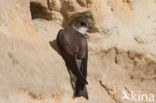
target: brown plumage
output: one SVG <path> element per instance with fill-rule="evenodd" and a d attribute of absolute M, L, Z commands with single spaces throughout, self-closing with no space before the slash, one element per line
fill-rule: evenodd
<path fill-rule="evenodd" d="M 88 20 L 84 17 L 83 16 L 79 16 L 71 22 L 70 22 L 68 26 L 63 29 L 60 30 L 57 36 L 57 43 L 62 56 L 65 61 L 66 64 L 69 70 L 75 77 L 72 78 L 76 78 L 76 81 L 74 81 L 75 89 L 74 87 L 75 91 L 74 96 L 77 97 L 83 96 L 84 97 L 87 99 L 88 99 L 88 95 L 87 91 L 86 84 L 88 84 L 87 80 L 87 68 L 88 52 L 88 48 L 87 41 L 83 33 L 85 31 L 90 27 L 89 24 Z"/>

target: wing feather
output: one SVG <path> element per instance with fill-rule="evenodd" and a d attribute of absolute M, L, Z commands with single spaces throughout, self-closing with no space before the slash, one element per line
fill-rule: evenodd
<path fill-rule="evenodd" d="M 57 43 L 62 56 L 65 61 L 65 62 L 67 66 L 77 78 L 79 78 L 86 84 L 88 84 L 87 80 L 85 78 L 87 77 L 84 76 L 82 71 L 80 71 L 82 70 L 78 68 L 76 61 L 77 58 L 69 53 L 63 48 L 63 44 L 62 44 L 60 39 L 62 38 L 64 31 L 63 29 L 59 31 L 57 38 Z"/>

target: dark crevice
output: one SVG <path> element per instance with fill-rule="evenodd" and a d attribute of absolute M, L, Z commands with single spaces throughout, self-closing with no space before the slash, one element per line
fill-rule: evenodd
<path fill-rule="evenodd" d="M 47 7 L 46 7 L 42 5 L 40 4 L 42 3 L 34 2 L 30 2 L 30 8 L 32 19 L 41 18 L 47 20 L 51 20 L 52 18 L 52 14 Z"/>
<path fill-rule="evenodd" d="M 101 82 L 103 81 L 99 81 L 100 85 L 105 89 L 108 94 L 112 99 L 115 103 L 123 103 L 119 100 L 117 100 L 116 96 L 110 93 L 109 89 Z"/>

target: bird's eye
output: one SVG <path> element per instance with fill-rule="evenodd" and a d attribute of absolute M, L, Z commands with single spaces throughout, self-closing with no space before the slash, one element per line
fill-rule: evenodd
<path fill-rule="evenodd" d="M 81 27 L 82 26 L 86 26 L 86 23 L 84 22 L 80 22 Z"/>

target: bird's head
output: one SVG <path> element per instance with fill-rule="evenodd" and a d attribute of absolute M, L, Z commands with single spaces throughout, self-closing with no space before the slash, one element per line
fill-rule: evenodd
<path fill-rule="evenodd" d="M 79 16 L 73 20 L 72 21 L 71 23 L 70 23 L 73 28 L 77 31 L 84 35 L 85 34 L 87 30 L 91 29 L 91 26 L 88 20 L 86 20 L 88 19 L 83 16 Z"/>

